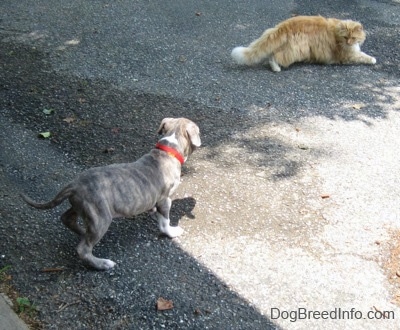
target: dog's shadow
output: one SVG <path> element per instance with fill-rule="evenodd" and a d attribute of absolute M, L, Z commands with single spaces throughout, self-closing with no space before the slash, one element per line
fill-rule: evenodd
<path fill-rule="evenodd" d="M 196 200 L 192 197 L 185 197 L 181 199 L 176 199 L 172 201 L 172 204 L 170 212 L 170 217 L 171 225 L 174 226 L 178 225 L 178 224 L 180 220 L 181 219 L 186 216 L 190 219 L 194 219 L 195 217 L 193 213 L 192 212 L 196 204 Z"/>

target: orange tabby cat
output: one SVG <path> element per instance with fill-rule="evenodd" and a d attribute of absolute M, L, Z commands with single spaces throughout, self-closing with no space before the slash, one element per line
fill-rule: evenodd
<path fill-rule="evenodd" d="M 250 65 L 260 63 L 267 59 L 273 71 L 277 72 L 281 71 L 280 66 L 287 67 L 296 62 L 310 62 L 328 64 L 346 64 L 353 63 L 376 64 L 376 59 L 364 53 L 360 49 L 360 45 L 365 41 L 365 33 L 361 23 L 350 20 L 341 20 L 333 18 L 326 18 L 319 16 L 298 16 L 285 20 L 274 27 L 266 30 L 259 39 L 255 40 L 247 47 L 238 47 L 234 48 L 231 54 L 238 64 Z"/>

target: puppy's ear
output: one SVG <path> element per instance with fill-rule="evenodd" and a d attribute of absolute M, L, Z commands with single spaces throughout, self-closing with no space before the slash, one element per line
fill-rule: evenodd
<path fill-rule="evenodd" d="M 187 125 L 186 130 L 189 136 L 191 142 L 195 147 L 199 147 L 201 146 L 200 131 L 198 126 L 192 122 L 191 122 Z"/>
<path fill-rule="evenodd" d="M 159 128 L 157 132 L 159 134 L 165 134 L 166 130 L 167 132 L 167 128 L 168 122 L 169 122 L 173 119 L 171 118 L 164 118 L 161 123 Z"/>

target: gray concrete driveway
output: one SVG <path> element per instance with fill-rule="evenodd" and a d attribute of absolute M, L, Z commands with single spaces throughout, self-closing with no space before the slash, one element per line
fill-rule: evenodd
<path fill-rule="evenodd" d="M 47 329 L 400 329 L 400 282 L 396 273 L 400 264 L 394 252 L 399 247 L 400 217 L 400 135 L 400 1 L 163 1 L 72 1 L 64 2 L 2 0 L 0 8 L 0 269 L 10 265 L 7 285 L 37 306 L 36 320 Z M 204 145 L 188 160 L 173 204 L 172 219 L 186 230 L 182 238 L 171 240 L 158 235 L 156 223 L 146 215 L 115 221 L 95 251 L 98 256 L 111 258 L 118 263 L 113 271 L 98 272 L 87 269 L 76 257 L 77 238 L 60 224 L 58 218 L 65 206 L 46 212 L 36 211 L 21 203 L 18 194 L 22 191 L 39 200 L 47 200 L 77 173 L 92 166 L 133 161 L 152 148 L 157 139 L 156 132 L 162 117 L 183 115 L 199 123 Z M 377 58 L 376 66 L 342 66 L 296 65 L 277 74 L 264 67 L 242 68 L 229 59 L 232 47 L 248 44 L 266 28 L 295 14 L 317 14 L 361 21 L 369 33 L 362 50 Z M 161 312 L 154 307 L 159 297 L 174 301 L 173 309 Z M 50 139 L 38 139 L 39 132 L 51 132 Z"/>

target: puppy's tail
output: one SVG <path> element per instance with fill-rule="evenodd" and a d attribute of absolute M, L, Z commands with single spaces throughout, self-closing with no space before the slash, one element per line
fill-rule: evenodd
<path fill-rule="evenodd" d="M 73 190 L 71 186 L 69 185 L 68 185 L 59 192 L 51 201 L 43 203 L 38 203 L 33 200 L 27 196 L 21 193 L 20 195 L 25 202 L 31 206 L 38 209 L 51 209 L 59 205 L 60 204 L 71 195 Z"/>
<path fill-rule="evenodd" d="M 239 64 L 244 65 L 251 65 L 258 64 L 262 62 L 267 58 L 286 42 L 287 38 L 286 33 L 281 33 L 284 31 L 280 31 L 279 27 L 275 27 L 265 30 L 261 37 L 255 40 L 247 47 L 237 47 L 232 50 L 231 55 L 235 61 Z"/>

